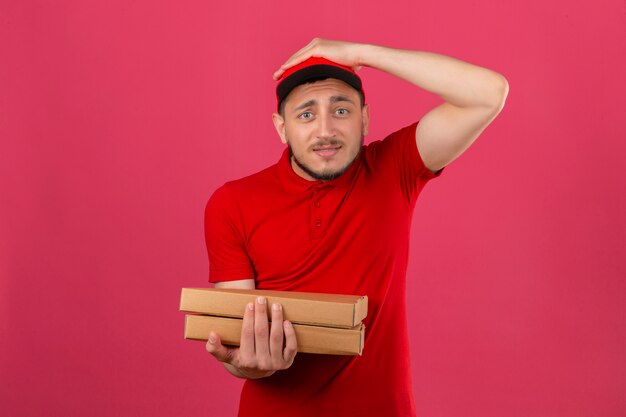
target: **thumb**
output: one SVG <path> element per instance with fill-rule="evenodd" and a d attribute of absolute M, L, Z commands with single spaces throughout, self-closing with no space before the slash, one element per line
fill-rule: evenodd
<path fill-rule="evenodd" d="M 209 335 L 208 340 L 206 346 L 206 350 L 212 355 L 220 362 L 231 363 L 233 357 L 233 353 L 234 349 L 228 348 L 221 343 L 221 339 L 219 335 L 212 331 L 211 331 Z"/>

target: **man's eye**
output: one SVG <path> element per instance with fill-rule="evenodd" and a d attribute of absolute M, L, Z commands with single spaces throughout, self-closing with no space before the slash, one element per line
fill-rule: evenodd
<path fill-rule="evenodd" d="M 348 110 L 344 108 L 341 108 L 336 110 L 336 113 L 340 115 L 346 115 L 350 112 Z"/>
<path fill-rule="evenodd" d="M 299 117 L 302 119 L 309 119 L 313 116 L 311 112 L 304 112 L 299 115 Z"/>

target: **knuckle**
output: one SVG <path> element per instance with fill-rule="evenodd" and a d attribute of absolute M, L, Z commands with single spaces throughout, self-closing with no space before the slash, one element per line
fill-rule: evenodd
<path fill-rule="evenodd" d="M 276 331 L 275 332 L 271 332 L 270 337 L 271 342 L 278 344 L 282 342 L 283 340 L 283 336 L 280 332 Z"/>
<path fill-rule="evenodd" d="M 266 326 L 261 325 L 254 328 L 254 334 L 258 337 L 266 336 L 268 331 Z"/>
<path fill-rule="evenodd" d="M 241 358 L 238 364 L 239 369 L 240 368 L 247 369 L 252 369 L 254 368 L 256 364 L 248 358 Z"/>
<path fill-rule="evenodd" d="M 291 366 L 293 362 L 293 358 L 289 358 L 285 360 L 284 360 L 282 365 L 282 369 L 286 369 L 290 367 Z"/>
<path fill-rule="evenodd" d="M 260 360 L 257 367 L 261 370 L 264 371 L 271 370 L 272 368 L 271 364 L 269 361 L 265 360 Z"/>

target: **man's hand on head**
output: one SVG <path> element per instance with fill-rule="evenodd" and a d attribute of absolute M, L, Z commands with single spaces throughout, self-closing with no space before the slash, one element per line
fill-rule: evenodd
<path fill-rule="evenodd" d="M 356 70 L 360 69 L 362 64 L 359 57 L 359 49 L 365 45 L 363 44 L 315 38 L 307 45 L 294 54 L 274 73 L 273 78 L 277 81 L 283 73 L 289 68 L 302 62 L 311 57 L 319 57 L 324 58 L 342 65 L 350 67 Z"/>
<path fill-rule="evenodd" d="M 207 351 L 219 361 L 234 375 L 239 377 L 256 379 L 270 376 L 277 371 L 289 368 L 293 362 L 297 352 L 297 343 L 295 333 L 291 322 L 283 320 L 283 314 L 281 304 L 273 304 L 271 313 L 272 317 L 271 325 L 268 321 L 266 299 L 260 296 L 255 303 L 249 303 L 244 313 L 240 345 L 238 348 L 232 348 L 222 345 L 220 337 L 215 332 L 211 332 L 206 347 Z"/>

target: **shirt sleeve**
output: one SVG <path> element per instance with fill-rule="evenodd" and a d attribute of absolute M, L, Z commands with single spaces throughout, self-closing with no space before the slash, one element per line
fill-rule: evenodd
<path fill-rule="evenodd" d="M 252 263 L 245 248 L 245 239 L 240 216 L 240 211 L 235 200 L 231 194 L 226 184 L 214 192 L 206 205 L 205 214 L 205 239 L 207 248 L 209 264 L 209 281 L 213 283 L 217 282 L 247 279 L 253 279 L 255 275 Z"/>
<path fill-rule="evenodd" d="M 417 147 L 415 134 L 418 121 L 397 131 L 392 133 L 380 142 L 381 152 L 386 154 L 391 160 L 390 169 L 394 170 L 393 174 L 399 182 L 403 195 L 409 204 L 414 204 L 419 193 L 428 181 L 438 176 L 442 173 L 443 169 L 434 173 L 426 167 L 420 154 Z"/>

